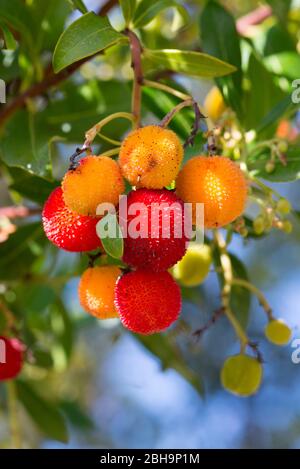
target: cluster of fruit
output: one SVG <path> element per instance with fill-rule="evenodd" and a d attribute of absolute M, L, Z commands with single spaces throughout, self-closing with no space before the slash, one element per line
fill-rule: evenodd
<path fill-rule="evenodd" d="M 43 212 L 43 224 L 46 235 L 56 246 L 66 250 L 76 252 L 91 251 L 101 247 L 101 241 L 96 232 L 98 204 L 108 203 L 118 206 L 120 196 L 125 190 L 124 177 L 133 188 L 127 196 L 127 208 L 125 220 L 118 220 L 121 225 L 129 226 L 135 216 L 130 208 L 138 202 L 147 208 L 143 213 L 148 229 L 147 235 L 133 236 L 128 233 L 124 239 L 124 252 L 122 260 L 129 268 L 124 270 L 114 265 L 92 266 L 83 273 L 79 286 L 79 298 L 84 309 L 98 318 L 120 317 L 124 326 L 136 333 L 149 334 L 164 330 L 178 318 L 181 307 L 181 297 L 180 290 L 173 277 L 180 279 L 184 285 L 194 285 L 205 277 L 210 265 L 210 248 L 188 249 L 189 259 L 206 258 L 202 271 L 196 272 L 191 264 L 191 272 L 187 271 L 185 258 L 186 248 L 190 235 L 186 233 L 186 212 L 183 208 L 184 202 L 192 206 L 192 223 L 196 224 L 196 204 L 204 204 L 204 228 L 217 228 L 228 224 L 241 215 L 245 206 L 247 195 L 247 186 L 245 178 L 239 167 L 229 159 L 219 156 L 199 156 L 190 160 L 180 169 L 183 158 L 183 148 L 176 134 L 170 130 L 157 125 L 150 125 L 131 132 L 121 145 L 118 162 L 106 156 L 85 156 L 65 174 L 60 188 L 55 189 L 46 202 Z M 164 208 L 154 226 L 151 207 L 156 204 L 163 204 Z M 162 228 L 165 219 L 170 226 L 169 237 L 163 237 Z M 183 228 L 181 236 L 175 235 L 175 226 L 179 222 Z M 166 189 L 173 186 L 175 180 L 176 191 Z M 174 203 L 180 209 L 174 211 Z"/>

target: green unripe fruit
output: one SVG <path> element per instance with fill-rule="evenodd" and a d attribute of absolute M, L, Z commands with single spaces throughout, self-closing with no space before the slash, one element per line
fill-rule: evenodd
<path fill-rule="evenodd" d="M 224 364 L 221 373 L 221 381 L 224 388 L 228 391 L 238 396 L 247 397 L 256 393 L 260 386 L 263 372 L 261 363 L 256 359 L 247 355 L 239 354 L 238 355 L 232 356 L 227 359 Z"/>
<path fill-rule="evenodd" d="M 284 141 L 280 141 L 282 142 L 279 142 L 278 147 L 279 152 L 282 153 L 286 153 L 288 149 L 288 143 Z"/>
<path fill-rule="evenodd" d="M 284 215 L 289 214 L 291 210 L 291 206 L 288 200 L 287 200 L 283 198 L 277 202 L 277 210 L 280 214 Z"/>
<path fill-rule="evenodd" d="M 291 329 L 288 326 L 283 320 L 271 320 L 267 325 L 265 329 L 265 334 L 268 340 L 272 343 L 276 345 L 282 346 L 287 344 L 290 341 L 292 333 Z"/>
<path fill-rule="evenodd" d="M 270 161 L 266 163 L 265 168 L 266 172 L 268 173 L 272 173 L 274 171 L 275 167 L 275 163 L 272 161 Z"/>
<path fill-rule="evenodd" d="M 283 222 L 282 229 L 285 233 L 290 234 L 293 230 L 293 226 L 291 222 L 287 220 L 286 220 L 284 221 Z"/>
<path fill-rule="evenodd" d="M 258 235 L 262 234 L 264 232 L 265 228 L 265 221 L 263 217 L 264 216 L 259 215 L 253 222 L 253 226 L 254 232 Z"/>
<path fill-rule="evenodd" d="M 188 248 L 186 253 L 182 259 L 173 267 L 172 271 L 173 277 L 177 280 L 184 286 L 189 287 L 193 287 L 198 285 L 202 283 L 208 274 L 209 272 L 212 261 L 212 256 L 210 247 L 206 245 L 202 245 L 192 244 Z"/>

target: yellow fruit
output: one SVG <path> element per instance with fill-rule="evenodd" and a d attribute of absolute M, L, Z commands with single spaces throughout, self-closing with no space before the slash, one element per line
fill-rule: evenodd
<path fill-rule="evenodd" d="M 151 125 L 135 130 L 129 134 L 122 144 L 119 156 L 119 163 L 124 177 L 134 186 L 152 189 L 160 189 L 171 184 L 176 177 L 178 173 L 183 156 L 183 148 L 176 134 L 172 131 L 156 125 Z"/>
<path fill-rule="evenodd" d="M 198 285 L 202 283 L 208 274 L 209 272 L 212 261 L 212 256 L 210 247 L 207 245 L 203 245 L 191 244 L 188 248 L 186 253 L 182 259 L 174 266 L 172 271 L 173 277 L 177 280 L 184 286 L 189 287 L 193 287 Z"/>
<path fill-rule="evenodd" d="M 256 359 L 247 355 L 239 354 L 238 355 L 232 356 L 227 359 L 224 364 L 221 373 L 221 381 L 224 388 L 228 391 L 238 396 L 247 397 L 253 394 L 255 394 L 260 386 L 262 378 L 262 364 Z"/>
<path fill-rule="evenodd" d="M 222 94 L 217 86 L 215 86 L 211 88 L 211 89 L 208 93 L 204 102 L 204 108 L 207 115 L 211 120 L 216 121 L 219 119 L 224 112 L 226 108 L 226 105 L 223 98 Z"/>
<path fill-rule="evenodd" d="M 78 291 L 80 302 L 85 311 L 100 319 L 106 319 L 118 317 L 114 304 L 115 292 L 115 286 L 118 278 L 121 274 L 121 270 L 115 266 L 95 266 L 87 269 L 83 274 L 80 280 Z"/>
<path fill-rule="evenodd" d="M 65 203 L 69 209 L 81 215 L 88 215 L 92 216 L 96 215 L 97 206 L 102 203 L 110 203 L 116 206 L 119 202 L 119 197 L 124 190 L 124 183 L 118 163 L 111 158 L 104 156 L 88 156 L 81 159 L 78 165 L 75 169 L 69 170 L 65 175 L 62 182 L 63 198 Z"/>
<path fill-rule="evenodd" d="M 247 185 L 245 177 L 240 168 L 232 161 L 226 157 L 216 156 L 210 157 L 202 156 L 198 156 L 189 160 L 179 173 L 176 182 L 176 193 L 185 203 L 192 203 L 193 215 L 193 223 L 196 224 L 196 204 L 200 203 L 204 204 L 204 226 L 207 228 L 217 228 L 228 224 L 240 216 L 243 212 L 245 207 L 247 196 Z"/>
<path fill-rule="evenodd" d="M 272 343 L 281 346 L 285 345 L 290 341 L 292 333 L 291 329 L 288 326 L 283 320 L 271 320 L 267 325 L 265 329 L 265 334 L 268 340 Z"/>

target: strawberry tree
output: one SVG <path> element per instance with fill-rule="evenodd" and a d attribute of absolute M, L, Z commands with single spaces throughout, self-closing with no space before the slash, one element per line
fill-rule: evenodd
<path fill-rule="evenodd" d="M 264 359 L 260 346 L 248 332 L 251 298 L 265 317 L 265 339 L 280 347 L 288 344 L 292 336 L 291 327 L 268 301 L 255 278 L 250 279 L 245 264 L 233 253 L 232 244 L 238 239 L 254 244 L 278 232 L 285 233 L 285 243 L 300 218 L 290 201 L 281 196 L 280 183 L 298 181 L 300 172 L 298 113 L 300 66 L 298 37 L 294 19 L 298 13 L 286 2 L 269 0 L 264 6 L 253 5 L 251 15 L 228 11 L 221 2 L 109 0 L 92 12 L 82 0 L 30 0 L 0 0 L 1 61 L 0 65 L 1 95 L 0 128 L 0 166 L 1 188 L 0 227 L 0 361 L 0 401 L 9 417 L 10 431 L 2 446 L 23 447 L 45 437 L 67 443 L 69 427 L 89 420 L 82 410 L 82 398 L 89 392 L 83 379 L 73 401 L 66 398 L 72 387 L 72 374 L 78 373 L 79 340 L 83 330 L 96 324 L 117 341 L 123 334 L 130 334 L 161 361 L 162 367 L 175 369 L 203 395 L 208 377 L 192 364 L 195 352 L 184 351 L 180 345 L 182 335 L 191 345 L 194 341 L 203 355 L 203 336 L 219 319 L 233 329 L 235 353 L 229 352 L 219 370 L 220 382 L 227 391 L 244 397 L 258 393 L 263 377 Z M 129 205 L 138 201 L 147 206 L 145 218 L 153 226 L 150 209 L 158 200 L 166 202 L 165 212 L 154 226 L 160 229 L 154 239 L 123 235 L 131 220 L 129 212 L 120 217 L 119 196 L 128 195 Z M 175 221 L 180 216 L 169 208 L 173 202 L 192 204 L 192 224 L 198 228 L 194 210 L 197 203 L 204 204 L 204 244 L 194 246 L 191 233 L 175 237 Z M 219 289 L 212 294 L 219 301 L 205 322 L 201 288 L 212 274 L 218 279 Z M 75 316 L 65 294 L 79 277 L 80 314 Z M 35 441 L 27 437 L 20 409 L 24 408 L 38 429 Z M 166 240 L 161 236 L 160 225 L 167 215 L 171 221 L 171 237 Z M 198 327 L 191 321 L 185 306 L 192 301 L 198 313 Z M 99 213 L 98 205 L 110 202 L 116 211 Z M 116 235 L 103 236 L 103 229 L 114 226 Z M 104 322 L 113 318 L 112 328 L 105 330 Z M 56 384 L 65 379 L 64 387 Z"/>

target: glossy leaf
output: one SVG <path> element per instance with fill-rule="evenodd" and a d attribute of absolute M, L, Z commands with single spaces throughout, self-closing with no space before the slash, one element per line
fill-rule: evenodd
<path fill-rule="evenodd" d="M 126 25 L 129 25 L 133 17 L 135 10 L 136 4 L 136 0 L 120 0 L 120 3 L 122 11 L 125 21 Z"/>
<path fill-rule="evenodd" d="M 300 77 L 300 57 L 298 52 L 287 51 L 268 56 L 264 59 L 264 63 L 267 69 L 273 73 L 273 74 L 286 77 L 292 80 Z"/>
<path fill-rule="evenodd" d="M 235 27 L 235 20 L 230 12 L 214 1 L 209 1 L 204 8 L 200 18 L 200 30 L 201 42 L 204 52 L 210 54 L 235 66 L 237 70 L 233 75 L 216 80 L 228 104 L 241 116 L 242 110 L 241 104 L 242 100 L 242 81 L 241 58 L 240 39 Z"/>
<path fill-rule="evenodd" d="M 57 409 L 57 407 L 40 396 L 28 382 L 20 381 L 16 381 L 18 398 L 34 422 L 38 427 L 48 438 L 65 443 L 68 441 L 68 433 L 65 421 L 61 413 Z"/>
<path fill-rule="evenodd" d="M 101 240 L 104 250 L 113 258 L 117 259 L 121 259 L 123 255 L 124 245 L 122 233 L 118 222 L 116 214 L 107 213 L 97 224 L 96 229 L 98 235 Z M 109 232 L 110 236 L 104 235 Z"/>
<path fill-rule="evenodd" d="M 178 1 L 174 0 L 159 0 L 155 1 L 151 0 L 141 0 L 137 8 L 133 19 L 133 23 L 134 27 L 139 28 L 146 26 L 149 22 L 153 20 L 160 12 L 166 9 L 171 7 L 176 8 L 179 13 L 182 17 L 185 22 L 187 22 L 189 18 L 187 11 Z"/>
<path fill-rule="evenodd" d="M 0 279 L 5 279 L 19 277 L 29 271 L 31 264 L 36 257 L 36 255 L 30 247 L 32 242 L 42 238 L 42 233 L 41 222 L 29 223 L 18 228 L 16 232 L 10 235 L 7 241 L 0 243 Z"/>
<path fill-rule="evenodd" d="M 236 70 L 235 67 L 219 59 L 203 53 L 191 51 L 183 51 L 175 49 L 170 49 L 156 50 L 144 49 L 144 57 L 145 65 L 148 70 L 154 70 L 158 67 L 178 73 L 185 74 L 191 76 L 210 78 L 226 75 L 232 73 Z"/>
<path fill-rule="evenodd" d="M 32 20 L 29 9 L 22 0 L 0 0 L 0 16 L 1 20 L 4 20 L 15 29 L 21 33 L 24 37 L 26 41 L 32 43 L 32 32 L 34 28 L 33 20 Z"/>
<path fill-rule="evenodd" d="M 8 27 L 4 22 L 0 22 L 0 31 L 1 29 L 4 37 L 5 44 L 5 48 L 9 50 L 15 50 L 17 46 L 17 45 L 16 41 L 12 33 Z"/>
<path fill-rule="evenodd" d="M 24 197 L 40 204 L 44 203 L 54 188 L 57 187 L 58 183 L 49 180 L 38 176 L 21 168 L 15 167 L 9 167 L 8 170 L 10 174 L 13 179 L 13 183 L 10 184 L 9 188 L 17 192 Z"/>
<path fill-rule="evenodd" d="M 111 26 L 107 18 L 98 16 L 94 12 L 89 12 L 82 16 L 68 27 L 59 38 L 53 56 L 53 66 L 56 73 L 75 62 L 95 54 L 116 43 L 124 38 L 122 34 L 114 30 Z"/>
<path fill-rule="evenodd" d="M 79 11 L 84 14 L 88 12 L 88 10 L 86 6 L 83 1 L 84 0 L 69 0 L 69 2 L 71 5 L 73 9 L 77 9 Z"/>
<path fill-rule="evenodd" d="M 245 118 L 245 125 L 247 129 L 256 129 L 267 114 L 284 98 L 284 94 L 275 84 L 273 76 L 256 57 L 255 54 L 251 54 L 249 61 L 249 65 L 247 75 L 249 82 L 249 89 L 245 95 L 245 104 L 247 111 Z"/>

